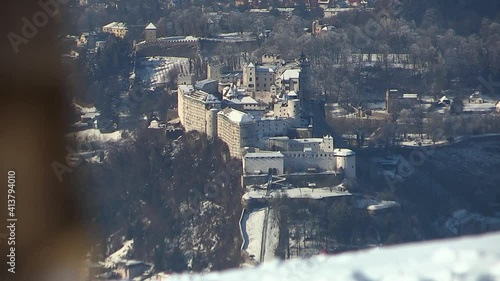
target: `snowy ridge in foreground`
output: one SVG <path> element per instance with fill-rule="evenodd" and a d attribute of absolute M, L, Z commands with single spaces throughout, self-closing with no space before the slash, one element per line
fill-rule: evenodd
<path fill-rule="evenodd" d="M 298 259 L 285 262 L 271 262 L 252 269 L 234 270 L 218 273 L 211 273 L 203 275 L 186 275 L 172 276 L 172 280 L 235 280 L 239 281 L 248 280 L 269 280 L 304 281 L 332 280 L 351 281 L 445 281 L 460 280 L 489 281 L 500 280 L 500 231 L 499 233 L 456 239 L 444 240 L 368 250 L 334 256 L 316 256 L 309 259 Z"/>

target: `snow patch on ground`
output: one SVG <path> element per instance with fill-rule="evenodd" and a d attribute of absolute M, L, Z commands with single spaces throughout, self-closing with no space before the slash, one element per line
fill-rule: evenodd
<path fill-rule="evenodd" d="M 139 61 L 139 64 L 136 70 L 137 76 L 141 78 L 145 82 L 152 86 L 160 85 L 169 82 L 169 73 L 174 67 L 179 67 L 181 74 L 185 74 L 189 72 L 189 61 L 187 58 L 155 56 L 156 57 L 147 57 Z"/>
<path fill-rule="evenodd" d="M 122 141 L 122 134 L 123 130 L 116 131 L 111 133 L 103 133 L 98 129 L 89 129 L 81 131 L 67 134 L 65 136 L 72 139 L 76 139 L 77 142 L 89 143 L 90 142 L 117 142 Z"/>
<path fill-rule="evenodd" d="M 260 258 L 262 238 L 262 234 L 263 230 L 265 215 L 265 209 L 252 210 L 254 211 L 250 212 L 249 213 L 248 217 L 245 223 L 245 227 L 244 232 L 245 230 L 249 240 L 249 242 L 246 249 L 243 249 L 250 255 L 254 255 L 256 260 Z"/>
<path fill-rule="evenodd" d="M 272 219 L 274 216 L 274 210 L 270 209 L 269 212 L 268 226 L 267 228 L 266 241 L 265 250 L 266 248 L 264 259 L 265 263 L 273 260 L 276 259 L 275 254 L 275 250 L 277 249 L 279 241 L 279 227 L 277 223 Z"/>
<path fill-rule="evenodd" d="M 91 107 L 84 107 L 76 103 L 73 103 L 73 104 L 79 113 L 80 112 L 82 114 L 93 113 L 97 113 L 98 111 L 95 106 Z"/>
<path fill-rule="evenodd" d="M 127 256 L 129 252 L 133 249 L 133 245 L 134 241 L 133 240 L 129 240 L 124 242 L 122 248 L 121 248 L 106 258 L 103 265 L 107 268 L 114 268 L 118 263 L 127 259 Z"/>
<path fill-rule="evenodd" d="M 257 189 L 248 191 L 242 196 L 243 200 L 258 199 L 262 199 L 272 197 L 286 196 L 289 198 L 300 198 L 317 199 L 321 199 L 331 197 L 344 196 L 348 196 L 352 195 L 348 192 L 340 191 L 335 187 L 329 188 L 305 188 L 296 188 L 280 190 L 274 190 L 270 192 L 268 197 L 267 190 L 261 190 Z"/>

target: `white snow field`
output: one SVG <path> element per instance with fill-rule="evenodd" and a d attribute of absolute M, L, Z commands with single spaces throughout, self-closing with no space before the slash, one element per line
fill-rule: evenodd
<path fill-rule="evenodd" d="M 263 227 L 265 215 L 265 209 L 260 209 L 258 210 L 254 210 L 250 212 L 247 219 L 245 223 L 245 229 L 249 242 L 247 248 L 243 250 L 245 250 L 249 255 L 253 255 L 258 262 L 260 262 L 260 258 L 262 238 Z"/>
<path fill-rule="evenodd" d="M 290 281 L 328 281 L 332 280 L 351 281 L 468 281 L 489 281 L 500 280 L 500 232 L 486 235 L 418 243 L 382 248 L 378 248 L 333 256 L 323 255 L 315 256 L 309 259 L 295 259 L 284 262 L 277 261 L 267 262 L 257 267 L 230 271 L 195 275 L 179 275 L 171 276 L 171 281 L 180 280 L 191 281 L 202 280 L 233 281 L 256 280 L 267 281 L 283 280 Z"/>

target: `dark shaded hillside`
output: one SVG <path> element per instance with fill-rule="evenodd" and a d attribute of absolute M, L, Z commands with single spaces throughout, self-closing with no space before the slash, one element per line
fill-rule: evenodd
<path fill-rule="evenodd" d="M 414 20 L 418 23 L 423 23 L 431 19 L 435 20 L 441 24 L 441 27 L 455 29 L 460 35 L 465 35 L 479 32 L 482 18 L 499 19 L 500 13 L 500 2 L 495 0 L 442 0 L 438 1 L 432 0 L 407 0 L 394 2 L 400 2 L 402 14 L 409 20 Z M 432 8 L 434 12 L 428 12 Z"/>
<path fill-rule="evenodd" d="M 79 169 L 82 192 L 88 199 L 87 212 L 88 223 L 102 232 L 96 237 L 102 246 L 110 234 L 122 229 L 126 239 L 134 239 L 134 251 L 131 258 L 154 262 L 156 270 L 186 271 L 189 260 L 193 270 L 198 271 L 208 268 L 218 270 L 238 266 L 240 259 L 239 248 L 241 244 L 238 227 L 238 221 L 241 210 L 240 167 L 232 162 L 226 145 L 219 140 L 209 141 L 203 133 L 191 132 L 173 142 L 166 142 L 143 131 L 139 132 L 134 144 L 113 149 L 108 156 L 108 161 L 104 164 L 85 164 Z M 102 247 L 94 253 L 96 260 L 102 260 L 105 256 L 111 254 Z"/>

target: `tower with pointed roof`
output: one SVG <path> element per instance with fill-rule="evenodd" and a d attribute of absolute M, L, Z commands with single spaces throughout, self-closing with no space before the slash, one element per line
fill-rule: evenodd
<path fill-rule="evenodd" d="M 157 29 L 153 23 L 150 23 L 145 29 L 145 39 L 146 43 L 151 43 L 156 42 L 157 36 Z"/>
<path fill-rule="evenodd" d="M 244 67 L 243 76 L 244 85 L 250 90 L 255 90 L 256 70 L 256 69 L 255 65 L 251 62 L 249 64 Z"/>

